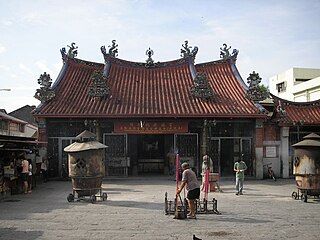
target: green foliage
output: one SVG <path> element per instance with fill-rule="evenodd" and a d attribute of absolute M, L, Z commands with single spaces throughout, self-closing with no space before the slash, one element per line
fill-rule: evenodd
<path fill-rule="evenodd" d="M 258 90 L 261 91 L 264 98 L 265 99 L 270 97 L 270 93 L 269 86 L 266 86 L 263 84 L 259 85 L 258 86 Z"/>

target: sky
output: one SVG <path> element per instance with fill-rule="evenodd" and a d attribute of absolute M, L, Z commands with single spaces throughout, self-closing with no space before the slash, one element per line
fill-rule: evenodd
<path fill-rule="evenodd" d="M 49 73 L 54 83 L 63 65 L 60 49 L 75 42 L 78 47 L 78 54 L 77 58 L 94 62 L 104 63 L 104 59 L 99 47 L 111 45 L 111 41 L 115 39 L 118 46 L 118 58 L 136 62 L 146 62 L 146 51 L 149 47 L 155 52 L 152 57 L 155 62 L 171 61 L 180 58 L 180 50 L 187 39 L 190 46 L 199 48 L 195 61 L 196 64 L 220 59 L 220 48 L 225 43 L 233 49 L 238 49 L 239 53 L 236 65 L 246 84 L 248 75 L 254 71 L 259 73 L 263 84 L 268 86 L 270 77 L 293 67 L 320 68 L 319 54 L 320 44 L 320 0 L 210 0 L 68 0 L 0 0 L 0 109 L 4 109 L 9 113 L 26 105 L 38 106 L 41 102 L 33 97 L 39 86 L 38 81 L 40 74 Z"/>

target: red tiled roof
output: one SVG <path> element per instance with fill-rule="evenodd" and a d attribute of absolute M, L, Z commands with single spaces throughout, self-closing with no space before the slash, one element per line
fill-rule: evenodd
<path fill-rule="evenodd" d="M 246 98 L 245 86 L 232 61 L 221 60 L 209 63 L 194 66 L 192 58 L 185 58 L 169 62 L 157 63 L 152 67 L 146 67 L 144 63 L 138 63 L 126 61 L 116 58 L 108 57 L 105 70 L 108 74 L 108 84 L 111 90 L 112 97 L 104 99 L 94 99 L 88 95 L 88 87 L 92 84 L 91 79 L 94 70 L 103 70 L 106 65 L 84 61 L 77 59 L 67 58 L 60 75 L 53 86 L 55 97 L 51 100 L 39 106 L 35 112 L 35 116 L 52 117 L 103 117 L 112 118 L 119 117 L 123 118 L 138 117 L 252 117 L 264 117 L 252 101 Z M 209 83 L 213 90 L 214 95 L 211 99 L 207 100 L 197 98 L 191 95 L 190 89 L 194 84 L 193 78 L 195 70 L 207 72 Z"/>
<path fill-rule="evenodd" d="M 320 100 L 318 100 L 310 102 L 294 102 L 282 99 L 273 95 L 272 94 L 276 108 L 280 104 L 282 109 L 286 112 L 285 113 L 281 118 L 280 114 L 277 114 L 274 120 L 276 121 L 282 126 L 304 125 L 319 125 L 320 123 Z"/>

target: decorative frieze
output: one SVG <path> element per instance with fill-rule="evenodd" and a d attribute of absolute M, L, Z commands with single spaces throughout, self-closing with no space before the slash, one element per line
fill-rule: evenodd
<path fill-rule="evenodd" d="M 205 72 L 201 72 L 197 73 L 195 78 L 194 81 L 194 86 L 191 87 L 191 94 L 196 97 L 204 99 L 208 99 L 212 97 L 213 95 L 213 91 L 209 84 L 208 78 Z"/>
<path fill-rule="evenodd" d="M 259 74 L 254 71 L 251 74 L 250 72 L 248 79 L 247 77 L 247 82 L 249 85 L 249 87 L 247 91 L 247 98 L 255 102 L 258 102 L 263 100 L 267 98 L 266 93 L 262 91 L 261 87 L 259 85 L 261 81 Z"/>
<path fill-rule="evenodd" d="M 111 91 L 109 86 L 107 84 L 107 77 L 103 75 L 103 71 L 101 70 L 95 70 L 91 79 L 92 83 L 90 87 L 89 85 L 88 92 L 89 96 L 99 98 L 106 98 L 111 95 Z"/>

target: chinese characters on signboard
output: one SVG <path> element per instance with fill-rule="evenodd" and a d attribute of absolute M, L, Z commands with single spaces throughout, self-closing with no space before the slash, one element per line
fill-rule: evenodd
<path fill-rule="evenodd" d="M 188 122 L 149 122 L 142 121 L 138 122 L 115 122 L 114 125 L 114 133 L 140 134 L 165 134 L 184 133 L 188 132 Z"/>

